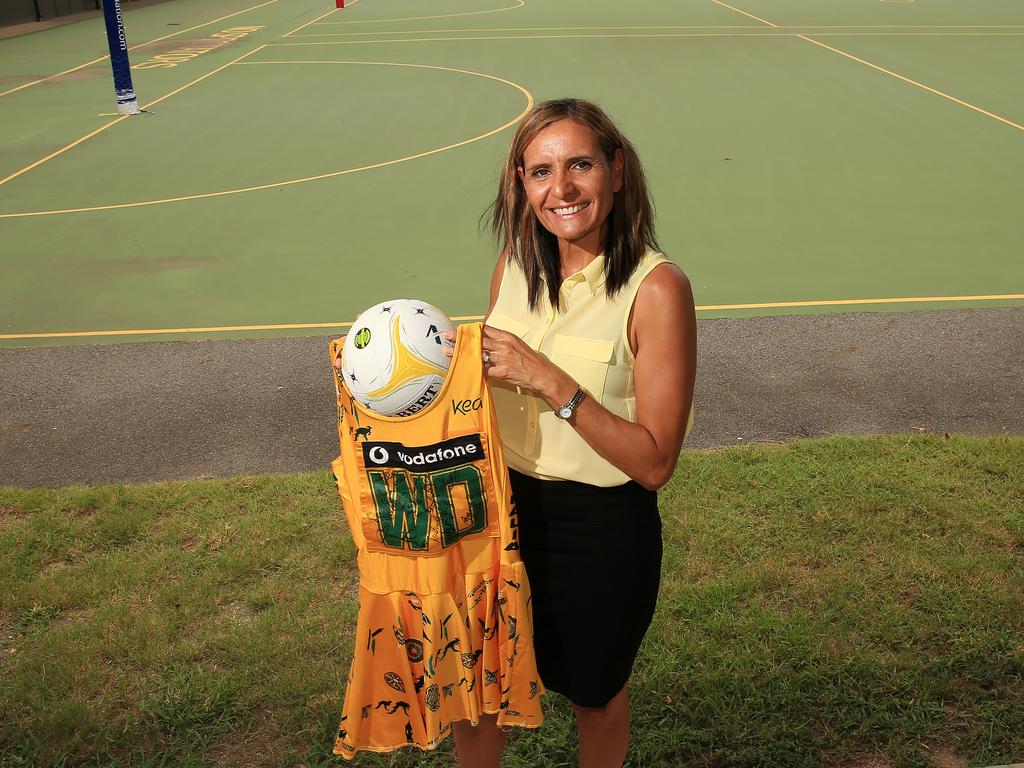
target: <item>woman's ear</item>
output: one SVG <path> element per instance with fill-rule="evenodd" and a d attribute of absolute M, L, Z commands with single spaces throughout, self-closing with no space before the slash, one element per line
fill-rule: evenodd
<path fill-rule="evenodd" d="M 612 162 L 613 178 L 613 192 L 617 193 L 622 189 L 624 181 L 624 153 L 622 148 L 617 148 L 614 153 Z"/>

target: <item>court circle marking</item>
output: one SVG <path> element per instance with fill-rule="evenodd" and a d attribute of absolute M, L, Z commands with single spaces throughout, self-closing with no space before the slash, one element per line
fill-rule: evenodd
<path fill-rule="evenodd" d="M 534 105 L 534 98 L 531 92 L 518 83 L 493 75 L 458 68 L 433 65 L 387 62 L 314 60 L 303 61 L 240 62 L 237 66 L 258 65 L 305 65 L 330 64 L 403 67 L 453 72 L 495 81 L 516 89 L 526 98 L 526 104 L 519 114 L 497 127 L 486 132 L 460 141 L 391 160 L 305 177 L 234 189 L 174 197 L 107 205 L 64 209 L 10 213 L 0 213 L 0 219 L 43 216 L 133 208 L 225 196 L 290 186 L 391 166 L 451 150 L 482 140 L 500 132 L 515 124 L 525 116 Z"/>
<path fill-rule="evenodd" d="M 525 0 L 514 0 L 514 5 L 491 9 L 474 11 L 414 17 L 409 17 L 389 19 L 373 19 L 349 21 L 331 22 L 321 22 L 321 26 L 328 24 L 335 25 L 368 24 L 377 23 L 381 24 L 395 22 L 417 20 L 425 20 L 486 14 L 496 12 L 515 10 L 525 5 Z"/>

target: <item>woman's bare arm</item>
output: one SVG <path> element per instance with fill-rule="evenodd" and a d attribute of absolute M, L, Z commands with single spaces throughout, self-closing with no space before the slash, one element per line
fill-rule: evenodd
<path fill-rule="evenodd" d="M 498 258 L 493 272 L 490 285 L 489 304 L 487 312 L 484 321 L 486 323 L 497 301 L 506 263 L 507 251 L 503 251 Z"/>

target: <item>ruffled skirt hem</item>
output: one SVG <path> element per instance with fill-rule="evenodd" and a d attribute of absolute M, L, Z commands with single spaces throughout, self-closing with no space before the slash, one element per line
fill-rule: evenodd
<path fill-rule="evenodd" d="M 376 594 L 361 587 L 355 655 L 351 666 L 334 753 L 349 758 L 360 750 L 384 752 L 410 745 L 432 751 L 449 735 L 454 721 L 478 722 L 482 714 L 497 714 L 499 726 L 536 727 L 544 721 L 539 700 L 543 690 L 534 659 L 529 587 L 521 561 L 502 565 L 489 572 L 460 575 L 448 593 L 422 594 L 409 591 Z"/>

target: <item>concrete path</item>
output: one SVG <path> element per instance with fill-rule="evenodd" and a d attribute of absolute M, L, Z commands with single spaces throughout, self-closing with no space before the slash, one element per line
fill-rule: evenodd
<path fill-rule="evenodd" d="M 324 469 L 337 452 L 333 391 L 327 367 L 325 337 L 272 340 L 181 342 L 47 348 L 0 349 L 0 485 L 55 486 L 76 483 L 124 482 Z M 886 433 L 922 430 L 980 435 L 1024 434 L 1024 308 L 700 320 L 699 325 L 699 371 L 696 425 L 687 446 L 692 449 L 840 434 Z"/>

